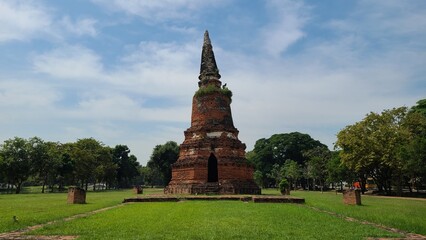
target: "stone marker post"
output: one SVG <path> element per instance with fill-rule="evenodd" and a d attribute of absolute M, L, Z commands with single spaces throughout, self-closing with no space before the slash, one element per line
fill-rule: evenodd
<path fill-rule="evenodd" d="M 85 204 L 86 202 L 86 192 L 84 189 L 77 187 L 69 187 L 68 190 L 68 196 L 67 203 L 70 204 Z"/>
<path fill-rule="evenodd" d="M 140 186 L 134 186 L 133 188 L 133 192 L 136 194 L 143 194 L 143 188 Z"/>
<path fill-rule="evenodd" d="M 343 191 L 343 200 L 344 204 L 351 205 L 361 205 L 361 191 L 358 189 L 352 190 L 354 189 L 350 189 L 350 190 Z"/>

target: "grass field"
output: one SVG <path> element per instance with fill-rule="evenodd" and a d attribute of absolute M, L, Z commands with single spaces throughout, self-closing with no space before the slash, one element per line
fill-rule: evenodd
<path fill-rule="evenodd" d="M 321 209 L 337 213 L 346 216 L 381 224 L 410 232 L 426 235 L 426 199 L 412 199 L 390 198 L 385 198 L 381 197 L 364 195 L 361 197 L 362 201 L 362 206 L 349 206 L 342 204 L 342 195 L 329 192 L 322 193 L 317 192 L 295 191 L 292 195 L 305 198 L 306 204 Z"/>
<path fill-rule="evenodd" d="M 0 232 L 5 232 L 20 229 L 25 227 L 43 223 L 54 220 L 60 219 L 77 214 L 119 204 L 123 199 L 125 197 L 129 197 L 134 195 L 129 191 L 115 191 L 111 192 L 87 192 L 87 204 L 67 204 L 67 194 L 65 193 L 39 194 L 0 194 Z M 17 216 L 18 222 L 13 222 L 13 216 Z"/>
<path fill-rule="evenodd" d="M 347 206 L 342 204 L 342 196 L 332 193 L 306 192 L 294 191 L 292 195 L 306 198 L 306 205 L 286 204 L 261 204 L 226 201 L 189 201 L 174 203 L 139 203 L 129 204 L 100 213 L 66 222 L 61 221 L 29 233 L 39 235 L 71 235 L 80 236 L 80 239 L 364 239 L 368 237 L 399 237 L 381 229 L 355 222 L 348 222 L 341 218 L 311 209 L 313 207 L 339 214 L 422 234 L 426 235 L 426 224 L 424 220 L 426 213 L 426 200 L 391 199 L 363 196 L 363 206 Z M 4 232 L 46 222 L 105 207 L 118 205 L 124 198 L 134 196 L 130 191 L 116 191 L 110 192 L 88 193 L 87 200 L 88 204 L 80 205 L 72 205 L 66 204 L 66 194 L 40 194 L 0 195 L 1 212 L 0 217 L 0 232 Z M 155 193 L 160 194 L 162 190 L 145 189 L 145 194 Z M 12 218 L 13 214 L 19 217 L 19 223 L 13 223 Z M 264 193 L 278 194 L 277 190 L 265 190 Z"/>

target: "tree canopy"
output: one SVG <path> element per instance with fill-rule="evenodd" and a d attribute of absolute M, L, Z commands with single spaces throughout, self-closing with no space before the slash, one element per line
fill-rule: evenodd
<path fill-rule="evenodd" d="M 261 172 L 257 174 L 262 176 L 262 184 L 264 187 L 278 184 L 271 174 L 274 169 L 274 165 L 283 166 L 287 159 L 291 159 L 301 166 L 305 166 L 305 164 L 308 159 L 303 153 L 316 147 L 327 147 L 317 140 L 315 140 L 307 134 L 296 132 L 289 133 L 275 134 L 267 139 L 263 138 L 256 141 L 253 151 L 247 153 L 247 159 L 254 165 L 256 170 Z"/>
<path fill-rule="evenodd" d="M 169 141 L 162 145 L 158 145 L 154 148 L 150 159 L 147 165 L 151 170 L 153 172 L 161 173 L 162 185 L 166 185 L 170 182 L 172 169 L 171 165 L 176 162 L 179 156 L 179 147 L 175 141 Z"/>
<path fill-rule="evenodd" d="M 400 193 L 408 169 L 411 169 L 409 174 L 412 178 L 424 178 L 424 171 L 426 164 L 423 145 L 426 138 L 426 116 L 421 114 L 417 111 L 410 111 L 405 106 L 388 110 L 384 110 L 381 114 L 371 112 L 361 121 L 346 127 L 338 133 L 337 137 L 336 146 L 341 149 L 340 156 L 343 163 L 350 169 L 358 173 L 362 181 L 368 176 L 373 178 L 377 184 L 380 191 L 386 191 L 389 195 L 393 185 L 396 185 Z M 417 170 L 412 170 L 415 165 Z"/>
<path fill-rule="evenodd" d="M 43 193 L 47 185 L 52 191 L 55 185 L 60 189 L 67 185 L 75 185 L 87 188 L 90 183 L 95 191 L 97 185 L 108 188 L 128 187 L 132 184 L 139 184 L 135 180 L 140 174 L 139 170 L 140 166 L 135 156 L 129 154 L 130 151 L 126 145 L 118 145 L 114 149 L 104 145 L 102 142 L 92 138 L 78 139 L 75 143 L 67 143 L 63 144 L 56 142 L 46 142 L 37 137 L 26 139 L 15 137 L 16 138 L 6 140 L 0 147 L 0 183 L 4 183 L 14 185 L 16 193 L 20 193 L 23 183 L 29 179 L 35 184 L 41 184 Z M 119 172 L 122 178 L 117 178 Z"/>

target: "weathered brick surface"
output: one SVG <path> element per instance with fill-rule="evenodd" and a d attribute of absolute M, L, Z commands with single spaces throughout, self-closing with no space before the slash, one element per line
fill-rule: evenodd
<path fill-rule="evenodd" d="M 136 194 L 143 194 L 143 188 L 140 186 L 134 186 L 133 189 L 133 193 Z"/>
<path fill-rule="evenodd" d="M 343 200 L 344 204 L 351 205 L 361 205 L 361 195 L 360 190 L 356 189 L 357 190 L 352 190 L 352 189 L 343 192 Z"/>
<path fill-rule="evenodd" d="M 231 101 L 230 97 L 219 90 L 222 86 L 211 46 L 210 39 L 205 35 L 202 58 L 199 86 L 201 88 L 208 88 L 214 86 L 218 90 L 201 95 L 194 95 L 192 105 L 191 127 L 184 132 L 185 138 L 184 142 L 180 146 L 180 151 L 178 160 L 172 167 L 172 179 L 164 192 L 173 194 L 188 193 L 192 194 L 199 193 L 209 193 L 214 192 L 224 194 L 235 194 L 239 193 L 256 194 L 260 194 L 260 188 L 253 182 L 253 167 L 249 165 L 245 157 L 245 151 L 246 145 L 238 139 L 238 131 L 234 126 L 230 107 Z M 216 185 L 208 181 L 209 177 L 209 170 L 212 175 L 212 169 L 216 168 L 217 180 Z M 209 163 L 209 159 L 212 155 L 216 161 L 213 168 Z"/>
<path fill-rule="evenodd" d="M 69 187 L 68 190 L 68 194 L 67 203 L 72 204 L 85 204 L 86 202 L 86 192 L 84 189 L 76 187 Z"/>

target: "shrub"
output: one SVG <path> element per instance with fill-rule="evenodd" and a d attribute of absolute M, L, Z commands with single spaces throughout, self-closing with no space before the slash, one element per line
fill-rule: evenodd
<path fill-rule="evenodd" d="M 211 94 L 215 92 L 218 92 L 228 97 L 232 102 L 232 91 L 227 88 L 228 87 L 220 88 L 219 88 L 213 85 L 207 85 L 209 86 L 199 88 L 196 92 L 195 95 L 196 97 L 200 97 L 205 96 Z"/>
<path fill-rule="evenodd" d="M 279 184 L 279 187 L 280 191 L 283 195 L 285 194 L 289 194 L 289 192 L 287 192 L 289 189 L 289 184 L 287 180 L 288 179 L 283 178 Z"/>

